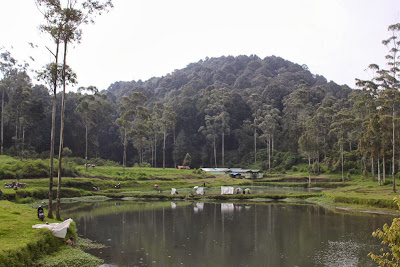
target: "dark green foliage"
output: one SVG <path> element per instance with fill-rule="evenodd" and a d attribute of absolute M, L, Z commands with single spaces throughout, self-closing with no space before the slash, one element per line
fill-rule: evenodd
<path fill-rule="evenodd" d="M 45 178 L 49 176 L 49 161 L 40 159 L 29 159 L 22 161 L 16 160 L 10 161 L 5 164 L 0 164 L 0 179 L 10 179 L 17 180 L 17 178 L 23 179 L 28 178 L 30 179 L 35 178 Z M 77 169 L 75 164 L 71 162 L 67 162 L 64 166 L 62 173 L 65 176 L 72 177 L 76 177 L 79 173 Z M 57 170 L 56 168 L 55 172 L 56 174 Z"/>
<path fill-rule="evenodd" d="M 114 82 L 103 94 L 108 97 L 93 104 L 95 115 L 89 128 L 88 139 L 88 163 L 109 166 L 115 163 L 100 160 L 99 158 L 122 163 L 124 143 L 126 147 L 126 157 L 129 167 L 138 162 L 143 166 L 163 166 L 163 151 L 165 151 L 165 167 L 174 167 L 181 164 L 187 152 L 191 157 L 191 167 L 196 168 L 210 166 L 242 167 L 246 168 L 256 163 L 254 159 L 257 154 L 256 167 L 265 170 L 269 169 L 269 158 L 272 170 L 285 171 L 303 160 L 297 150 L 298 140 L 306 128 L 304 123 L 314 119 L 319 125 L 317 133 L 320 138 L 319 160 L 323 160 L 326 155 L 335 158 L 337 137 L 327 135 L 333 115 L 345 107 L 350 110 L 351 106 L 350 96 L 353 92 L 346 86 L 340 86 L 332 82 L 328 83 L 324 77 L 313 74 L 299 65 L 275 56 L 267 57 L 263 59 L 253 55 L 247 56 L 210 58 L 194 63 L 163 77 L 156 77 L 146 81 Z M 164 140 L 155 117 L 151 118 L 153 129 L 149 131 L 130 131 L 132 139 L 121 141 L 121 120 L 118 128 L 114 122 L 125 113 L 117 108 L 122 99 L 132 95 L 142 95 L 147 100 L 139 104 L 150 114 L 155 114 L 159 105 L 171 108 L 171 114 L 176 114 L 176 122 L 170 124 Z M 77 108 L 82 102 L 82 95 L 71 92 L 66 95 L 64 146 L 71 149 L 73 158 L 67 157 L 64 162 L 74 162 L 78 165 L 84 165 L 85 147 L 85 130 L 81 123 L 81 117 Z M 30 156 L 37 154 L 49 155 L 44 150 L 49 147 L 51 97 L 40 87 L 33 89 L 32 110 L 39 121 L 46 121 L 41 129 L 37 124 L 30 125 L 26 132 L 26 138 L 35 142 L 30 142 Z M 14 125 L 7 125 L 5 147 L 9 153 L 19 154 L 12 142 Z M 77 176 L 73 166 L 66 165 L 62 175 L 69 176 Z M 347 160 L 355 162 L 349 169 L 360 168 L 353 157 Z M 33 174 L 43 177 L 42 169 L 38 168 Z M 11 175 L 0 168 L 0 175 L 7 177 Z M 337 163 L 332 161 L 330 170 L 337 170 Z M 257 152 L 254 146 L 254 135 L 257 143 Z M 262 121 L 255 124 L 255 117 Z M 344 151 L 351 151 L 345 144 Z M 263 126 L 254 130 L 254 125 Z M 58 108 L 62 101 L 58 98 Z M 137 119 L 129 122 L 138 123 Z"/>

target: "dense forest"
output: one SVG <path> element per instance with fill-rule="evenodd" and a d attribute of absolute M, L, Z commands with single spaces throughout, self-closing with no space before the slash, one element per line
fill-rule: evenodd
<path fill-rule="evenodd" d="M 342 172 L 342 178 L 353 173 L 372 174 L 372 179 L 385 182 L 387 172 L 391 173 L 394 180 L 396 159 L 399 155 L 395 145 L 398 138 L 396 111 L 398 104 L 398 42 L 395 37 L 400 27 L 397 23 L 388 27 L 393 34 L 384 44 L 391 48 L 387 56 L 389 71 L 373 64 L 369 67 L 375 72 L 375 78 L 369 81 L 357 80 L 358 90 L 326 80 L 323 76 L 312 74 L 306 65 L 299 65 L 275 56 L 262 59 L 255 55 L 247 56 L 208 58 L 161 77 L 154 77 L 146 81 L 114 82 L 107 90 L 101 91 L 94 87 L 82 88 L 64 95 L 58 92 L 55 99 L 51 90 L 42 85 L 33 85 L 24 68 L 18 66 L 8 51 L 1 53 L 3 78 L 0 83 L 1 93 L 1 153 L 26 158 L 49 158 L 52 123 L 52 100 L 58 114 L 63 109 L 65 116 L 56 116 L 56 125 L 64 125 L 63 155 L 92 159 L 104 159 L 119 162 L 126 166 L 175 167 L 182 164 L 194 167 L 249 167 L 272 171 L 282 171 L 296 168 L 297 164 L 304 163 L 309 173 Z M 58 82 L 48 73 L 59 71 L 49 68 L 39 74 L 38 78 L 49 81 L 50 88 Z M 61 73 L 64 82 L 74 83 L 75 76 L 66 64 Z M 59 129 L 54 136 L 59 139 Z"/>
<path fill-rule="evenodd" d="M 85 157 L 85 148 L 87 143 L 89 158 L 100 158 L 123 162 L 125 146 L 127 165 L 142 164 L 171 167 L 181 164 L 187 153 L 191 156 L 191 167 L 209 166 L 228 167 L 240 166 L 266 169 L 283 168 L 287 169 L 305 159 L 315 162 L 323 161 L 332 172 L 339 168 L 339 139 L 346 138 L 342 145 L 345 156 L 352 159 L 346 169 L 361 169 L 361 164 L 356 160 L 360 155 L 361 122 L 355 112 L 355 98 L 361 91 L 329 82 L 322 76 L 312 74 L 305 65 L 299 65 L 275 56 L 261 58 L 253 56 L 209 58 L 190 64 L 185 68 L 159 78 L 152 78 L 146 81 L 116 82 L 110 85 L 108 89 L 100 92 L 93 90 L 86 94 L 84 90 L 67 93 L 65 105 L 65 130 L 64 145 L 73 156 Z M 51 95 L 44 85 L 34 85 L 23 70 L 15 70 L 1 81 L 4 106 L 4 153 L 22 157 L 48 157 L 50 147 L 51 111 Z M 306 135 L 313 130 L 318 146 L 311 154 L 307 152 Z M 346 125 L 346 137 L 340 137 L 338 128 L 344 117 L 354 120 L 352 125 Z M 62 97 L 57 96 L 59 111 Z"/>

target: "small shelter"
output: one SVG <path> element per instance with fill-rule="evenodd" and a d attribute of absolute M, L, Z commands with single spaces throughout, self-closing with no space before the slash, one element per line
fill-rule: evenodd
<path fill-rule="evenodd" d="M 234 191 L 234 187 L 230 186 L 221 186 L 221 195 L 225 195 L 229 194 L 232 195 Z"/>
<path fill-rule="evenodd" d="M 179 194 L 178 193 L 178 192 L 176 188 L 171 188 L 171 195 Z"/>
<path fill-rule="evenodd" d="M 204 189 L 203 187 L 197 187 L 196 190 L 196 194 L 199 195 L 204 195 L 205 194 Z"/>
<path fill-rule="evenodd" d="M 230 177 L 233 178 L 241 178 L 241 173 L 236 172 L 232 172 L 231 174 L 230 172 Z"/>

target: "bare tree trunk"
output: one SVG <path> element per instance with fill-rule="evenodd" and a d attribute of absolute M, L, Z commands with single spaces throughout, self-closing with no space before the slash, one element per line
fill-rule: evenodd
<path fill-rule="evenodd" d="M 254 161 L 256 165 L 257 161 L 257 140 L 256 142 L 257 136 L 256 129 L 254 129 Z"/>
<path fill-rule="evenodd" d="M 63 83 L 62 103 L 61 112 L 61 117 L 60 136 L 59 151 L 58 172 L 57 198 L 56 201 L 56 219 L 61 221 L 60 210 L 61 187 L 62 165 L 62 159 L 63 145 L 64 133 L 65 105 L 66 80 L 66 64 L 67 46 L 68 42 L 64 42 L 64 50 L 63 69 L 62 73 Z"/>
<path fill-rule="evenodd" d="M 154 146 L 153 142 L 151 138 L 149 138 L 150 140 L 151 157 L 151 166 L 154 167 Z"/>
<path fill-rule="evenodd" d="M 341 155 L 341 161 L 342 177 L 342 182 L 344 182 L 344 157 L 343 144 L 340 145 Z"/>
<path fill-rule="evenodd" d="M 58 63 L 59 45 L 60 43 L 58 38 L 56 42 L 55 65 L 56 63 L 56 72 L 54 75 L 53 85 L 53 89 L 52 110 L 51 135 L 50 154 L 50 162 L 49 185 L 49 197 L 48 214 L 48 218 L 53 218 L 53 210 L 52 206 L 53 196 L 53 191 L 54 161 L 54 157 L 55 135 L 55 128 L 56 110 L 56 106 L 57 98 L 56 100 L 57 91 L 58 69 Z"/>
<path fill-rule="evenodd" d="M 371 160 L 371 167 L 372 181 L 375 182 L 375 177 L 374 164 L 374 160 L 372 155 Z"/>
<path fill-rule="evenodd" d="M 154 155 L 155 153 L 154 158 L 155 158 L 154 161 L 154 167 L 157 167 L 157 137 L 155 133 L 154 141 L 155 139 L 154 144 Z"/>
<path fill-rule="evenodd" d="M 163 138 L 163 168 L 165 168 L 165 157 L 166 141 L 166 131 L 164 131 Z"/>
<path fill-rule="evenodd" d="M 271 139 L 269 136 L 268 141 L 268 168 L 270 174 L 271 171 Z"/>
<path fill-rule="evenodd" d="M 380 158 L 378 153 L 377 164 L 377 169 L 378 181 L 378 185 L 381 185 L 381 181 L 380 168 Z"/>
<path fill-rule="evenodd" d="M 56 108 L 56 88 L 54 88 L 54 93 L 52 103 L 52 115 L 51 134 L 50 155 L 50 159 L 49 188 L 49 197 L 48 214 L 48 218 L 53 218 L 53 210 L 52 206 L 53 196 L 53 191 L 54 161 L 54 155 L 55 135 L 55 128 Z"/>
<path fill-rule="evenodd" d="M 25 136 L 25 127 L 22 127 L 22 138 L 21 149 L 22 147 L 21 153 L 21 157 L 24 158 L 24 152 Z"/>
<path fill-rule="evenodd" d="M 173 131 L 173 146 L 175 149 L 176 141 L 176 131 L 174 126 Z M 174 164 L 174 168 L 177 168 L 177 165 L 176 160 L 173 156 Z"/>
<path fill-rule="evenodd" d="M 393 102 L 392 119 L 392 126 L 393 130 L 392 135 L 393 140 L 392 141 L 392 150 L 393 154 L 392 159 L 392 188 L 393 192 L 396 192 L 395 179 L 395 109 L 394 104 Z"/>
<path fill-rule="evenodd" d="M 87 172 L 88 169 L 88 120 L 86 116 L 85 127 L 85 166 Z"/>
<path fill-rule="evenodd" d="M 216 153 L 217 155 L 216 150 L 216 139 L 214 135 L 213 144 L 214 159 L 215 168 L 217 168 L 217 164 Z"/>
<path fill-rule="evenodd" d="M 223 131 L 222 136 L 222 167 L 224 168 L 225 167 L 224 154 L 224 136 L 225 136 Z"/>
<path fill-rule="evenodd" d="M 383 177 L 383 183 L 387 182 L 386 181 L 386 172 L 385 168 L 386 170 L 385 161 L 385 154 L 383 154 L 383 161 L 382 159 L 383 163 L 382 169 Z"/>
<path fill-rule="evenodd" d="M 311 184 L 311 156 L 312 155 L 308 154 L 308 164 L 309 162 L 308 168 L 309 180 L 309 184 Z"/>
<path fill-rule="evenodd" d="M 123 171 L 125 174 L 126 162 L 126 158 L 127 142 L 127 136 L 126 129 L 124 129 L 124 136 L 123 151 Z"/>
<path fill-rule="evenodd" d="M 4 121 L 4 106 L 5 100 L 4 102 L 5 92 L 5 88 L 3 88 L 2 95 L 1 112 L 1 152 L 0 152 L 2 156 L 4 153 Z"/>

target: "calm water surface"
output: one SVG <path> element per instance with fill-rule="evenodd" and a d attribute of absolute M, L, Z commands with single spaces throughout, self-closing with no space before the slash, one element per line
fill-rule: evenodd
<path fill-rule="evenodd" d="M 77 224 L 79 235 L 107 245 L 107 248 L 91 250 L 91 253 L 105 260 L 105 266 L 377 266 L 367 257 L 368 251 L 378 251 L 379 240 L 372 238 L 371 233 L 377 228 L 381 228 L 384 223 L 390 223 L 393 218 L 388 216 L 364 214 L 338 213 L 316 205 L 272 203 L 264 204 L 177 202 L 102 202 L 93 204 L 75 204 L 64 207 L 63 214 L 74 219 Z"/>

